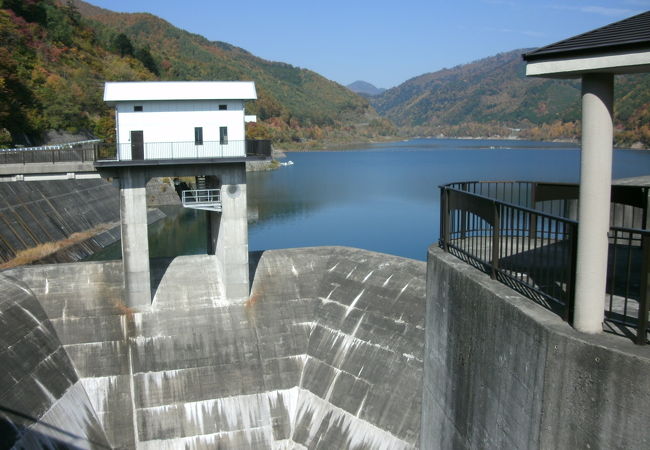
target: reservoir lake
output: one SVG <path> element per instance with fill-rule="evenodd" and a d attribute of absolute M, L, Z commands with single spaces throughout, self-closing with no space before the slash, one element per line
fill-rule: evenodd
<path fill-rule="evenodd" d="M 249 250 L 335 245 L 351 246 L 425 261 L 428 246 L 436 242 L 439 236 L 439 185 L 457 181 L 492 180 L 515 180 L 561 182 L 579 182 L 580 148 L 575 144 L 503 140 L 416 139 L 404 142 L 372 144 L 340 151 L 287 152 L 286 160 L 295 163 L 273 171 L 249 172 L 247 176 L 249 219 Z M 167 257 L 206 252 L 205 212 L 177 207 L 162 207 L 168 217 L 149 227 L 150 257 Z M 650 174 L 650 151 L 615 149 L 614 155 L 613 179 Z M 118 243 L 96 254 L 92 259 L 119 259 L 121 250 Z"/>

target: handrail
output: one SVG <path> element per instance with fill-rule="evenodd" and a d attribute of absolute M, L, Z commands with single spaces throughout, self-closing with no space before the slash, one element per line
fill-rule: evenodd
<path fill-rule="evenodd" d="M 188 203 L 195 203 L 216 202 L 220 202 L 220 189 L 197 189 L 193 190 L 186 190 L 182 191 L 182 198 L 183 204 Z"/>
<path fill-rule="evenodd" d="M 104 161 L 158 160 L 222 158 L 257 157 L 270 158 L 272 154 L 271 140 L 225 140 L 223 141 L 179 141 L 157 142 L 145 142 L 141 144 L 123 143 L 102 145 L 98 147 L 104 150 L 104 155 L 98 154 L 97 161 Z"/>
<path fill-rule="evenodd" d="M 502 204 L 510 207 L 519 209 L 519 210 L 537 214 L 543 213 L 545 215 L 549 217 L 555 218 L 559 220 L 568 220 L 577 223 L 577 221 L 573 220 L 557 215 L 542 212 L 534 208 L 529 207 L 515 204 L 515 203 L 500 201 L 494 199 L 486 195 L 477 194 L 473 193 L 469 193 L 460 189 L 456 188 L 452 188 L 446 187 L 449 185 L 440 185 L 439 188 L 442 189 L 451 190 L 471 195 L 478 198 L 482 198 L 491 201 L 497 201 Z M 506 183 L 501 181 L 497 182 L 488 181 L 480 183 Z M 518 180 L 517 183 L 521 183 Z"/>
<path fill-rule="evenodd" d="M 79 161 L 83 162 L 132 160 L 131 144 L 118 144 L 101 142 L 97 139 L 66 144 L 25 148 L 0 149 L 0 164 L 18 164 L 70 162 Z M 149 142 L 143 144 L 142 159 L 156 159 L 165 160 L 170 159 L 233 158 L 248 157 L 271 158 L 272 154 L 271 140 L 256 140 L 232 141 L 227 142 L 215 141 L 205 141 L 198 145 L 194 141 L 180 142 Z"/>
<path fill-rule="evenodd" d="M 441 186 L 440 245 L 445 251 L 453 254 L 558 314 L 568 321 L 572 321 L 575 285 L 578 223 L 572 216 L 577 212 L 576 185 L 561 183 L 516 182 L 458 182 Z M 647 218 L 647 205 L 638 208 L 640 194 L 647 195 L 647 188 L 638 186 L 636 191 L 627 186 L 612 193 L 612 199 L 619 201 L 623 208 L 613 207 L 612 225 L 610 229 L 610 260 L 608 270 L 608 305 L 605 312 L 607 324 L 636 330 L 636 342 L 644 345 L 647 341 L 648 319 L 650 252 L 650 230 L 643 229 Z M 549 194 L 535 195 L 548 188 Z M 620 211 L 624 217 L 615 217 Z"/>
<path fill-rule="evenodd" d="M 220 189 L 195 189 L 193 190 L 183 190 L 181 197 L 183 206 L 188 208 L 203 209 L 214 211 L 221 211 L 222 208 L 220 194 Z"/>

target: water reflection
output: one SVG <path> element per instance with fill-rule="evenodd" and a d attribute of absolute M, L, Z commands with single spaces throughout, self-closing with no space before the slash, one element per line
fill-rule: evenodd
<path fill-rule="evenodd" d="M 287 159 L 294 161 L 294 165 L 269 172 L 248 173 L 249 250 L 327 245 L 346 245 L 425 260 L 427 247 L 438 239 L 439 223 L 439 185 L 455 181 L 486 180 L 528 180 L 564 182 L 577 182 L 579 172 L 579 149 L 573 145 L 539 142 L 423 139 L 406 142 L 378 144 L 362 149 L 328 152 L 288 153 Z M 179 254 L 204 253 L 206 246 L 205 212 L 180 209 L 168 211 L 170 219 L 150 227 L 150 247 L 152 256 L 175 256 Z M 620 150 L 615 152 L 614 178 L 645 174 L 650 166 L 650 152 Z"/>

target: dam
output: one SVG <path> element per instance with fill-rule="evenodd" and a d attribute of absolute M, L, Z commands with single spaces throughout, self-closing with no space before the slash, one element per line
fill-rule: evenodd
<path fill-rule="evenodd" d="M 250 154 L 244 135 L 243 100 L 255 98 L 254 90 L 232 97 L 192 98 L 198 90 L 190 86 L 166 94 L 124 86 L 123 96 L 111 97 L 122 119 L 116 153 L 110 160 L 96 161 L 92 168 L 118 185 L 124 262 L 96 262 L 18 267 L 0 272 L 0 432 L 2 448 L 226 448 L 230 449 L 575 448 L 645 448 L 649 447 L 650 355 L 647 348 L 615 335 L 580 333 L 559 316 L 495 280 L 499 265 L 500 207 L 493 198 L 488 209 L 470 205 L 467 193 L 448 195 L 444 203 L 448 216 L 442 227 L 445 251 L 451 242 L 462 243 L 470 214 L 492 220 L 479 232 L 495 241 L 491 248 L 493 278 L 435 246 L 429 247 L 427 263 L 348 247 L 320 247 L 248 252 L 245 163 Z M 208 254 L 151 260 L 148 253 L 145 187 L 148 179 L 163 176 L 203 176 L 213 203 L 208 222 Z M 176 123 L 174 142 L 143 139 Z M 151 120 L 172 109 L 158 101 L 171 101 L 184 120 Z M 571 291 L 574 281 L 554 284 L 560 291 Z M 460 224 L 457 239 L 451 225 Z"/>
<path fill-rule="evenodd" d="M 416 448 L 419 444 L 424 340 L 424 263 L 355 249 L 323 248 L 269 251 L 251 256 L 252 294 L 248 300 L 236 303 L 224 297 L 216 256 L 200 255 L 152 262 L 155 290 L 151 309 L 143 313 L 125 306 L 120 262 L 100 262 L 48 265 L 11 269 L 0 274 L 0 320 L 2 327 L 3 392 L 0 397 L 3 434 L 10 448 L 86 447 L 95 448 Z"/>

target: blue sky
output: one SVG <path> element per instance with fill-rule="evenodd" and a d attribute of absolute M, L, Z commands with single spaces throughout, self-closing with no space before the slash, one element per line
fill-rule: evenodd
<path fill-rule="evenodd" d="M 404 0 L 400 1 L 332 0 L 278 0 L 274 1 L 242 0 L 221 1 L 203 0 L 89 0 L 93 4 L 117 12 L 150 12 L 179 27 L 212 40 L 224 41 L 243 48 L 260 57 L 313 70 L 334 81 L 345 85 L 357 80 L 369 81 L 379 87 L 389 88 L 421 74 L 451 67 L 514 49 L 541 46 L 623 19 L 650 9 L 650 0 Z"/>

